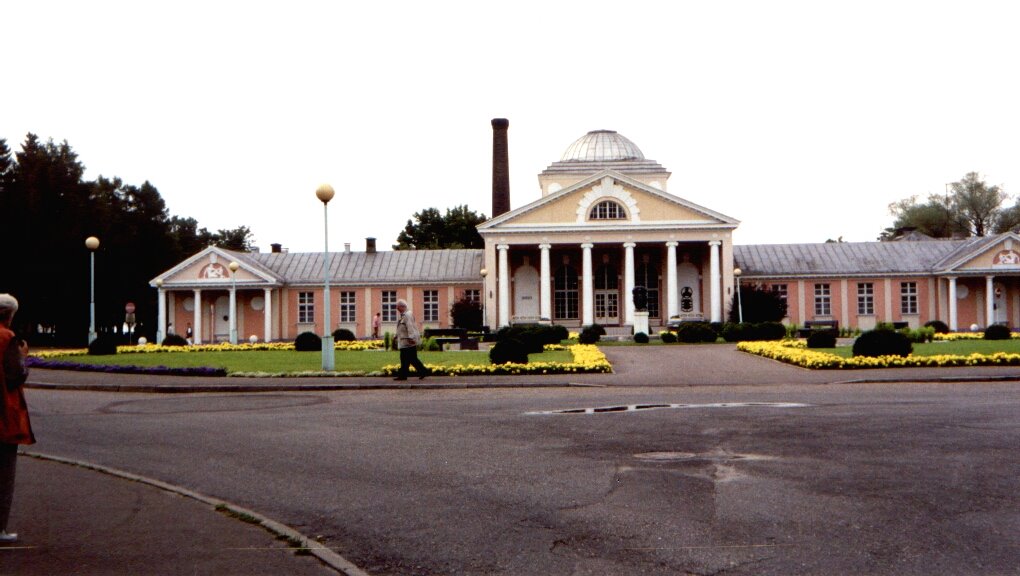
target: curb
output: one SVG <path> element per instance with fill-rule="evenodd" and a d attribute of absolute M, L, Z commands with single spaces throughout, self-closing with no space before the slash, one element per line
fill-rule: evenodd
<path fill-rule="evenodd" d="M 321 546 L 318 542 L 283 524 L 253 511 L 219 499 L 204 495 L 173 484 L 97 464 L 55 456 L 33 451 L 21 451 L 19 454 L 35 458 L 79 467 L 140 483 L 195 500 L 213 507 L 213 511 L 224 512 L 236 518 L 253 519 L 248 523 L 256 524 L 271 533 L 284 538 L 297 549 L 306 551 L 337 572 L 346 576 L 371 576 L 331 549 Z"/>
<path fill-rule="evenodd" d="M 256 392 L 343 391 L 388 390 L 434 390 L 457 389 L 489 389 L 506 388 L 510 389 L 533 388 L 606 387 L 606 385 L 563 382 L 535 383 L 463 383 L 411 384 L 282 384 L 195 385 L 178 384 L 152 385 L 139 384 L 117 385 L 45 383 L 47 382 L 25 382 L 25 388 L 48 390 L 60 390 L 145 393 L 214 393 L 237 392 L 249 393 Z"/>

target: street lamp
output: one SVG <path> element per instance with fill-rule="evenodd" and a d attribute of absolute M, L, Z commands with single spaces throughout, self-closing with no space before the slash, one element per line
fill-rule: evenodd
<path fill-rule="evenodd" d="M 739 323 L 743 323 L 742 307 L 742 303 L 740 287 L 740 277 L 743 271 L 739 268 L 734 268 L 733 273 L 736 280 L 736 286 L 738 305 L 738 319 Z"/>
<path fill-rule="evenodd" d="M 95 326 L 95 313 L 94 290 L 94 255 L 100 244 L 99 238 L 91 236 L 85 240 L 85 244 L 90 253 L 90 320 L 88 338 L 88 343 L 91 344 L 97 337 Z"/>
<path fill-rule="evenodd" d="M 162 291 L 163 281 L 162 279 L 157 279 L 155 283 L 157 290 L 157 296 L 158 300 L 157 305 L 157 311 L 156 344 L 162 344 L 164 339 L 163 334 L 163 329 L 165 322 L 165 309 L 164 296 Z"/>
<path fill-rule="evenodd" d="M 332 334 L 330 330 L 331 321 L 330 302 L 330 285 L 329 278 L 330 266 L 328 244 L 328 202 L 336 195 L 333 187 L 328 184 L 321 184 L 316 191 L 316 197 L 323 203 L 324 211 L 324 264 L 323 268 L 324 282 L 324 335 L 322 339 L 322 371 L 331 371 L 335 370 L 335 354 Z"/>
<path fill-rule="evenodd" d="M 236 273 L 239 267 L 239 263 L 235 261 L 231 261 L 228 266 L 229 270 L 231 271 L 232 285 L 230 296 L 230 343 L 235 346 L 238 342 L 237 333 L 236 304 Z"/>
<path fill-rule="evenodd" d="M 480 269 L 480 274 L 483 280 L 483 288 L 481 292 L 482 308 L 482 327 L 487 326 L 486 309 L 486 297 L 487 295 L 486 278 L 488 274 L 488 270 L 485 268 Z"/>

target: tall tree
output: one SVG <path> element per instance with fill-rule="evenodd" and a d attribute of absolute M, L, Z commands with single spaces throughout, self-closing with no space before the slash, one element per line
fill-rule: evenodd
<path fill-rule="evenodd" d="M 892 227 L 885 230 L 879 239 L 886 240 L 894 238 L 898 230 L 911 228 L 935 238 L 945 238 L 957 236 L 984 236 L 998 226 L 1003 214 L 1001 207 L 1008 195 L 998 186 L 988 186 L 976 172 L 969 172 L 960 181 L 950 184 L 945 195 L 931 194 L 926 203 L 918 203 L 916 195 L 889 205 L 890 212 L 896 218 Z"/>
<path fill-rule="evenodd" d="M 413 215 L 413 221 L 409 219 L 403 231 L 397 236 L 398 244 L 393 247 L 397 250 L 418 249 L 470 248 L 483 248 L 485 243 L 477 231 L 477 226 L 488 219 L 484 214 L 480 215 L 468 209 L 465 204 L 446 210 L 446 215 L 441 215 L 437 208 L 427 208 Z"/>

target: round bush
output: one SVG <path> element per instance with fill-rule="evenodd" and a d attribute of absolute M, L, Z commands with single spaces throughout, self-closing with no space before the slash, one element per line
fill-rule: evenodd
<path fill-rule="evenodd" d="M 303 332 L 296 337 L 294 344 L 296 351 L 322 351 L 322 338 L 313 332 Z"/>
<path fill-rule="evenodd" d="M 715 342 L 718 337 L 716 331 L 711 328 L 709 324 L 701 322 L 685 322 L 680 324 L 677 330 L 677 337 L 680 342 L 687 343 L 703 343 Z"/>
<path fill-rule="evenodd" d="M 810 334 L 807 340 L 807 348 L 834 348 L 836 345 L 836 335 L 835 331 L 827 330 L 817 330 Z"/>
<path fill-rule="evenodd" d="M 636 332 L 633 337 L 634 342 L 638 343 L 645 344 L 649 342 L 649 336 L 643 332 Z"/>
<path fill-rule="evenodd" d="M 187 340 L 183 337 L 179 335 L 175 334 L 168 334 L 162 342 L 162 346 L 187 346 L 188 344 Z"/>
<path fill-rule="evenodd" d="M 677 342 L 677 336 L 672 332 L 668 331 L 660 333 L 660 338 L 663 343 L 673 343 Z"/>
<path fill-rule="evenodd" d="M 761 340 L 765 340 L 769 341 L 774 340 L 781 340 L 785 338 L 787 333 L 786 327 L 780 322 L 763 322 L 756 325 L 757 338 Z"/>
<path fill-rule="evenodd" d="M 932 320 L 924 324 L 925 327 L 929 327 L 934 329 L 936 333 L 949 333 L 950 331 L 949 327 L 946 323 L 939 320 Z"/>
<path fill-rule="evenodd" d="M 739 342 L 747 339 L 745 324 L 731 323 L 725 323 L 722 328 L 720 335 L 727 342 Z"/>
<path fill-rule="evenodd" d="M 994 324 L 987 327 L 984 332 L 984 340 L 1008 340 L 1012 337 L 1010 328 L 1008 326 L 1001 324 Z"/>
<path fill-rule="evenodd" d="M 590 328 L 594 331 L 600 336 L 602 336 L 606 335 L 606 331 L 604 327 L 596 323 L 597 324 L 593 324 L 588 328 Z"/>
<path fill-rule="evenodd" d="M 348 329 L 343 328 L 339 328 L 333 332 L 332 335 L 335 341 L 353 341 L 357 339 L 353 332 Z"/>
<path fill-rule="evenodd" d="M 597 325 L 584 327 L 579 335 L 579 343 L 584 344 L 595 344 L 600 340 L 601 336 L 598 328 L 596 328 Z"/>
<path fill-rule="evenodd" d="M 853 356 L 861 356 L 872 357 L 892 355 L 899 356 L 908 356 L 912 351 L 912 344 L 907 336 L 897 331 L 876 329 L 864 333 L 855 340 L 853 347 Z"/>
<path fill-rule="evenodd" d="M 526 344 L 517 338 L 507 338 L 496 343 L 489 351 L 489 358 L 491 363 L 496 364 L 515 363 L 524 364 L 528 363 L 528 348 Z"/>
<path fill-rule="evenodd" d="M 110 355 L 117 354 L 117 349 L 118 339 L 116 335 L 112 334 L 101 334 L 93 342 L 88 345 L 88 355 Z"/>

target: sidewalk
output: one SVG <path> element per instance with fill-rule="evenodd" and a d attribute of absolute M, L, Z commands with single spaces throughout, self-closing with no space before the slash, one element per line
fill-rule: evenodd
<path fill-rule="evenodd" d="M 149 576 L 212 575 L 319 576 L 340 574 L 311 554 L 295 554 L 296 549 L 267 529 L 216 510 L 215 506 L 140 482 L 69 464 L 39 459 L 21 454 L 19 458 L 14 503 L 8 529 L 19 534 L 19 543 L 0 546 L 0 575 L 36 576 L 67 575 L 145 575 Z"/>

